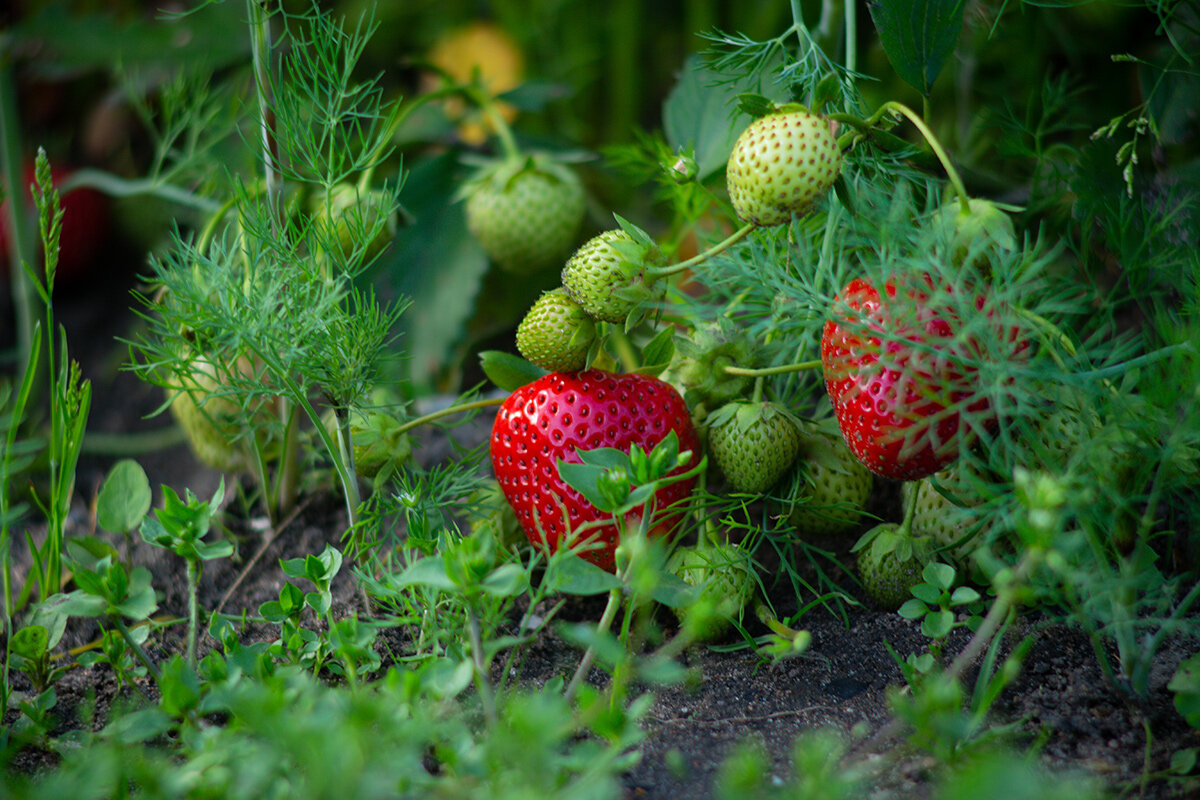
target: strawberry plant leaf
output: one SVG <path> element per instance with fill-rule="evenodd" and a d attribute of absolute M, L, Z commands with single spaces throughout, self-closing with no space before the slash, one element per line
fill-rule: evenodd
<path fill-rule="evenodd" d="M 707 68 L 700 56 L 693 56 L 686 63 L 678 82 L 669 93 L 663 109 L 663 131 L 672 150 L 692 148 L 697 168 L 697 179 L 702 180 L 724 168 L 737 136 L 745 124 L 732 125 L 729 111 L 742 87 L 728 84 L 726 76 L 721 76 Z M 769 106 L 773 106 L 769 100 L 762 98 Z"/>
<path fill-rule="evenodd" d="M 886 55 L 899 76 L 925 96 L 929 96 L 933 83 L 956 46 L 963 22 L 964 0 L 876 0 L 869 8 Z"/>
<path fill-rule="evenodd" d="M 547 374 L 545 370 L 516 355 L 503 351 L 488 350 L 481 352 L 479 357 L 482 370 L 492 383 L 504 391 L 513 391 Z"/>

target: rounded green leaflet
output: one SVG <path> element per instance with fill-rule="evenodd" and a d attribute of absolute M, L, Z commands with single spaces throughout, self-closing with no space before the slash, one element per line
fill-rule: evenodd
<path fill-rule="evenodd" d="M 103 530 L 113 533 L 127 533 L 137 528 L 150 509 L 152 498 L 148 477 L 139 463 L 132 459 L 124 459 L 117 462 L 108 473 L 97 499 L 97 523 Z"/>

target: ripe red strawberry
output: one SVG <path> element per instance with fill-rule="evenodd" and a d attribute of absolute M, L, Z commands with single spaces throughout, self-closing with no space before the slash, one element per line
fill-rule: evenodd
<path fill-rule="evenodd" d="M 828 119 L 796 106 L 786 106 L 752 122 L 738 138 L 727 164 L 726 179 L 731 201 L 739 218 L 760 226 L 778 225 L 790 221 L 793 215 L 803 213 L 832 186 L 840 172 L 842 157 Z"/>
<path fill-rule="evenodd" d="M 634 443 L 648 452 L 674 430 L 681 449 L 699 453 L 698 440 L 685 402 L 670 385 L 655 378 L 637 374 L 617 374 L 596 370 L 573 373 L 551 373 L 514 391 L 501 406 L 493 426 L 490 450 L 495 475 L 530 541 L 552 552 L 580 526 L 606 516 L 560 479 L 557 462 L 580 463 L 577 449 L 616 448 L 627 452 Z M 655 495 L 656 518 L 651 533 L 666 534 L 677 521 L 679 512 L 663 513 L 671 506 L 689 497 L 695 481 L 682 481 L 662 487 Z M 581 555 L 601 567 L 612 571 L 619 530 L 615 523 L 588 529 L 584 534 L 593 545 Z"/>
<path fill-rule="evenodd" d="M 882 296 L 870 282 L 858 278 L 847 285 L 839 297 L 849 308 L 844 317 L 826 322 L 821 347 L 826 386 L 841 432 L 856 458 L 878 475 L 897 480 L 915 480 L 935 473 L 954 461 L 960 453 L 960 439 L 968 427 L 962 420 L 962 412 L 988 414 L 988 400 L 979 397 L 976 368 L 966 360 L 981 354 L 981 344 L 969 336 L 958 336 L 962 325 L 950 302 L 955 288 L 924 279 L 888 279 Z M 975 297 L 975 309 L 982 311 L 986 301 L 982 295 Z"/>

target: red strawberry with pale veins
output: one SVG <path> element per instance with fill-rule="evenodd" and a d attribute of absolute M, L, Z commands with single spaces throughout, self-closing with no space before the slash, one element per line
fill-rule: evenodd
<path fill-rule="evenodd" d="M 586 523 L 608 517 L 560 479 L 557 462 L 580 463 L 577 449 L 615 448 L 628 452 L 634 443 L 649 452 L 673 430 L 678 437 L 680 451 L 699 453 L 699 445 L 686 403 L 672 386 L 651 376 L 592 371 L 548 374 L 514 391 L 501 406 L 493 426 L 490 451 L 495 475 L 530 541 L 553 552 L 570 533 Z M 688 498 L 694 487 L 694 479 L 665 485 L 655 494 L 655 518 L 652 533 L 665 535 L 678 520 L 679 509 L 664 513 L 671 506 Z M 581 532 L 592 545 L 580 554 L 600 567 L 613 571 L 618 535 L 617 525 L 612 523 Z"/>
<path fill-rule="evenodd" d="M 970 361 L 982 355 L 983 347 L 973 336 L 961 335 L 963 325 L 955 310 L 964 303 L 953 304 L 954 286 L 936 285 L 929 276 L 901 283 L 896 277 L 885 282 L 883 295 L 869 282 L 858 278 L 847 285 L 840 296 L 849 313 L 826 322 L 821 347 L 826 386 L 843 436 L 856 458 L 878 475 L 897 480 L 916 480 L 938 472 L 960 456 L 960 439 L 969 427 L 962 419 L 963 412 L 990 416 L 989 405 L 977 388 L 977 371 Z M 974 308 L 983 313 L 986 297 L 977 294 Z M 1014 344 L 1014 356 L 1022 349 Z M 1016 340 L 1014 329 L 1008 339 Z"/>

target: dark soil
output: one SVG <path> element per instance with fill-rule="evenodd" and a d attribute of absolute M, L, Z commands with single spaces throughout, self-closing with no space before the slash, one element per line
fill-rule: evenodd
<path fill-rule="evenodd" d="M 856 756 L 887 752 L 897 741 L 884 737 L 890 717 L 887 695 L 905 682 L 885 643 L 902 655 L 925 650 L 928 643 L 914 622 L 867 608 L 849 610 L 845 619 L 817 608 L 801 620 L 812 635 L 812 647 L 803 655 L 770 667 L 747 649 L 724 652 L 695 646 L 684 656 L 696 679 L 683 686 L 660 689 L 648 720 L 642 761 L 625 778 L 628 798 L 710 797 L 720 763 L 738 743 L 755 742 L 770 757 L 772 778 L 788 777 L 793 739 L 806 731 L 827 727 L 856 740 Z M 1166 685 L 1178 664 L 1198 647 L 1197 641 L 1170 641 L 1159 657 L 1146 704 L 1135 703 L 1105 680 L 1091 645 L 1084 635 L 1039 616 L 1020 619 L 1008 644 L 1028 635 L 1034 638 L 1020 677 L 995 706 L 994 722 L 1015 723 L 1011 743 L 1020 750 L 1038 746 L 1043 762 L 1055 770 L 1076 770 L 1098 778 L 1117 791 L 1131 789 L 1139 796 L 1157 799 L 1188 797 L 1195 787 L 1152 780 L 1140 795 L 1136 787 L 1144 771 L 1162 771 L 1175 750 L 1200 745 L 1200 732 L 1188 728 L 1174 709 Z M 340 543 L 345 519 L 336 496 L 307 497 L 295 518 L 273 536 L 264 520 L 240 518 L 231 505 L 229 529 L 239 541 L 238 556 L 208 563 L 201 583 L 201 607 L 235 613 L 277 598 L 283 579 L 278 560 L 320 552 L 326 543 Z M 168 426 L 169 416 L 145 417 L 161 403 L 160 392 L 119 369 L 126 350 L 113 344 L 113 336 L 129 334 L 127 287 L 117 283 L 60 300 L 59 313 L 95 390 L 89 431 L 118 433 Z M 161 483 L 208 498 L 215 489 L 220 476 L 196 462 L 184 445 L 138 456 L 157 490 Z M 73 669 L 57 687 L 62 718 L 94 699 L 98 718 L 117 697 L 132 697 L 130 687 L 118 688 L 106 666 Z M 186 608 L 181 560 L 134 540 L 130 559 L 153 570 L 161 614 L 183 614 Z M 927 797 L 934 761 L 915 750 L 897 750 L 895 763 L 875 797 Z M 580 654 L 549 632 L 530 648 L 525 677 L 535 683 L 572 670 Z M 88 456 L 78 470 L 77 494 L 90 501 L 115 457 Z M 348 612 L 363 602 L 342 571 L 334 599 Z M 182 631 L 174 629 L 152 642 L 152 653 L 161 658 L 182 647 Z M 587 599 L 572 602 L 563 612 L 566 618 L 597 619 L 600 608 Z M 418 454 L 426 463 L 446 456 L 446 443 L 430 439 Z M 92 529 L 87 508 L 81 504 L 73 533 L 80 536 Z M 84 644 L 93 632 L 82 626 L 69 630 L 66 646 Z M 486 435 L 487 418 L 455 434 L 466 439 Z M 956 631 L 944 656 L 950 660 L 967 639 Z M 272 632 L 250 630 L 249 636 L 268 637 Z"/>

